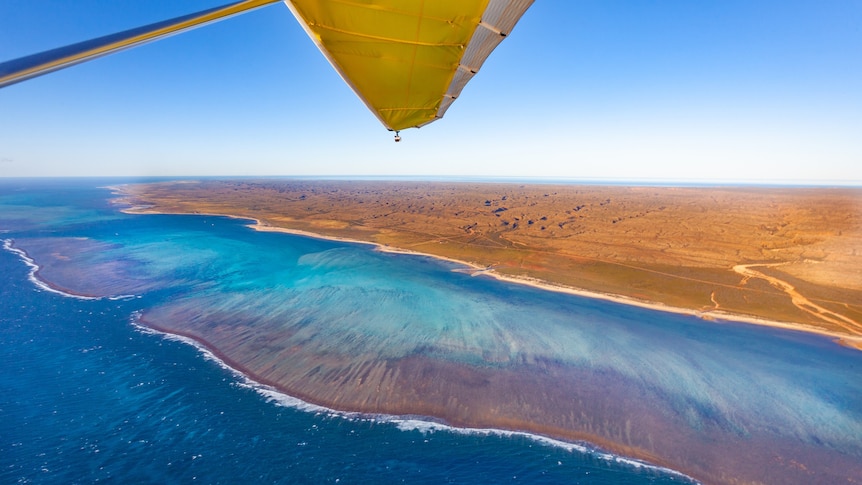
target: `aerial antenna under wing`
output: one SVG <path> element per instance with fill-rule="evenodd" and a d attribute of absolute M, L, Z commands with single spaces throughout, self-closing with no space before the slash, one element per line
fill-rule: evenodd
<path fill-rule="evenodd" d="M 399 0 L 240 0 L 226 5 L 0 63 L 0 88 L 115 52 L 143 44 L 275 3 L 285 3 L 316 45 L 344 80 L 387 129 L 395 132 L 395 142 L 401 141 L 400 130 L 421 127 L 440 119 L 479 70 L 492 51 L 506 38 L 534 0 L 436 0 L 427 6 L 422 2 Z"/>

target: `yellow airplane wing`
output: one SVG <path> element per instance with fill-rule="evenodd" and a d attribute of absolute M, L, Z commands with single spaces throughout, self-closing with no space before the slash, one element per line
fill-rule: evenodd
<path fill-rule="evenodd" d="M 473 77 L 493 50 L 511 31 L 534 0 L 284 0 L 288 6 L 326 57 L 347 83 L 388 129 L 396 131 L 411 127 L 419 127 L 441 118 L 469 80 Z"/>
<path fill-rule="evenodd" d="M 388 129 L 395 131 L 411 127 L 419 127 L 441 118 L 494 49 L 511 31 L 534 0 L 284 0 L 309 35 L 345 81 Z M 227 5 L 5 62 L 0 64 L 0 88 L 79 63 L 275 3 L 281 0 L 239 0 Z"/>

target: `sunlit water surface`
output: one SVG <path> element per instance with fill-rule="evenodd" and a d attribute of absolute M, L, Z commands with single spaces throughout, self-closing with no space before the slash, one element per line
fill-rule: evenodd
<path fill-rule="evenodd" d="M 0 363 L 0 481 L 67 483 L 111 478 L 123 481 L 232 483 L 253 481 L 311 482 L 371 482 L 678 483 L 688 481 L 681 475 L 587 448 L 512 433 L 457 430 L 411 418 L 336 413 L 306 404 L 249 381 L 185 340 L 147 331 L 135 323 L 142 313 L 155 322 L 187 316 L 192 331 L 212 331 L 216 323 L 247 322 L 317 354 L 331 352 L 350 359 L 398 359 L 417 354 L 466 366 L 512 366 L 548 362 L 617 379 L 656 402 L 660 413 L 694 430 L 713 427 L 742 437 L 763 432 L 791 443 L 833 450 L 859 464 L 862 421 L 860 354 L 819 337 L 737 324 L 711 324 L 687 317 L 568 296 L 451 271 L 458 265 L 425 258 L 380 253 L 364 246 L 249 230 L 243 221 L 201 216 L 124 215 L 109 203 L 102 181 L 17 181 L 0 183 L 0 231 L 7 250 L 0 252 Z M 76 298 L 45 286 L 31 265 L 39 264 L 54 286 L 104 298 Z"/>

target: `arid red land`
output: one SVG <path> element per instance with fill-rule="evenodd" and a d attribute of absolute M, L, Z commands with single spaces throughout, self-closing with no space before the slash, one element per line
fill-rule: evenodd
<path fill-rule="evenodd" d="M 437 182 L 252 180 L 181 182 L 126 186 L 121 190 L 138 211 L 223 214 L 257 219 L 263 225 L 373 243 L 472 263 L 501 275 L 539 280 L 552 284 L 697 312 L 705 318 L 734 316 L 840 336 L 845 344 L 859 347 L 862 336 L 862 188 L 640 187 Z"/>

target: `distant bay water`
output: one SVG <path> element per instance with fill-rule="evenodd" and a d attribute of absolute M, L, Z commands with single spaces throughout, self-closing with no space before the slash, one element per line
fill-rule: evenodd
<path fill-rule="evenodd" d="M 773 453 L 775 461 L 762 467 L 793 468 L 781 461 L 789 450 L 812 448 L 834 464 L 828 476 L 819 471 L 807 478 L 822 482 L 836 477 L 859 483 L 862 457 L 862 353 L 840 347 L 822 337 L 737 324 L 710 324 L 685 317 L 561 295 L 452 272 L 454 264 L 402 255 L 382 255 L 366 246 L 252 231 L 243 221 L 201 216 L 125 215 L 109 202 L 110 192 L 103 188 L 125 180 L 9 180 L 0 182 L 0 236 L 6 250 L 0 252 L 0 482 L 75 483 L 108 480 L 159 483 L 198 481 L 205 483 L 269 482 L 307 483 L 687 483 L 692 480 L 676 472 L 605 452 L 585 443 L 565 443 L 523 433 L 453 429 L 423 417 L 336 412 L 302 402 L 246 378 L 188 340 L 149 330 L 138 321 L 200 314 L 202 326 L 229 315 L 236 321 L 257 321 L 266 316 L 268 325 L 284 325 L 293 335 L 349 318 L 350 329 L 331 333 L 333 350 L 348 355 L 391 353 L 394 358 L 422 351 L 471 366 L 543 359 L 626 383 L 667 409 L 656 409 L 692 429 L 716 427 L 738 434 L 740 443 L 767 435 L 787 447 Z M 399 334 L 392 326 L 403 326 L 407 307 L 415 324 Z M 540 316 L 530 329 L 527 315 Z M 299 318 L 300 309 L 318 309 Z"/>

